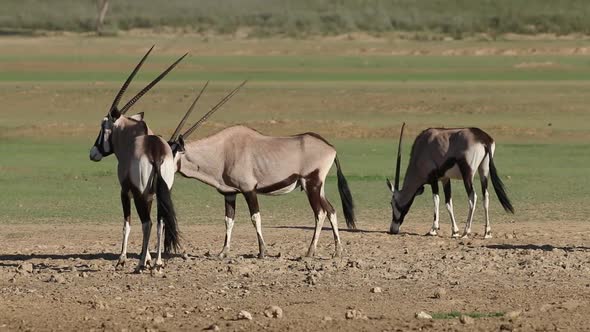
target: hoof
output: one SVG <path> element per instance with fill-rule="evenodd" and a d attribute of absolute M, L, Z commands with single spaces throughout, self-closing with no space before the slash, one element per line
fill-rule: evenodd
<path fill-rule="evenodd" d="M 453 232 L 451 237 L 456 239 L 457 238 L 461 237 L 460 236 L 459 232 Z"/>
<path fill-rule="evenodd" d="M 484 239 L 491 239 L 492 237 L 491 233 L 487 232 L 489 233 L 487 233 L 484 235 Z"/>
<path fill-rule="evenodd" d="M 433 229 L 432 229 L 425 235 L 430 236 L 436 236 L 438 235 L 437 230 Z"/>
<path fill-rule="evenodd" d="M 262 252 L 258 254 L 257 258 L 260 259 L 264 259 L 266 256 L 264 252 Z"/>
<path fill-rule="evenodd" d="M 152 268 L 151 270 L 156 273 L 162 273 L 164 269 L 164 265 L 160 263 L 161 264 L 156 263 Z"/>
<path fill-rule="evenodd" d="M 470 233 L 466 233 L 468 232 L 464 233 L 461 237 L 461 239 L 469 239 Z"/>
<path fill-rule="evenodd" d="M 333 253 L 332 258 L 334 259 L 341 258 L 342 256 L 343 250 L 340 246 L 340 248 L 337 248 L 335 252 Z"/>
<path fill-rule="evenodd" d="M 134 273 L 139 274 L 141 274 L 149 270 L 149 269 L 146 265 L 140 266 L 142 265 L 135 267 Z"/>
<path fill-rule="evenodd" d="M 228 257 L 228 254 L 226 252 L 222 252 L 218 254 L 218 258 L 220 259 L 224 259 Z"/>
<path fill-rule="evenodd" d="M 119 259 L 119 260 L 116 265 L 114 269 L 118 271 L 121 270 L 125 267 L 126 259 Z"/>
<path fill-rule="evenodd" d="M 310 258 L 314 256 L 315 255 L 315 251 L 313 250 L 308 250 L 308 251 L 305 256 L 305 257 Z"/>

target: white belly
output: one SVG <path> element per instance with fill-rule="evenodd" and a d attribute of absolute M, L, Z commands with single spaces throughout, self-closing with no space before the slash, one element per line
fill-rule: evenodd
<path fill-rule="evenodd" d="M 277 195 L 286 194 L 291 192 L 297 187 L 298 181 L 296 181 L 292 183 L 292 184 L 280 189 L 276 190 L 275 191 L 266 193 L 266 195 Z"/>

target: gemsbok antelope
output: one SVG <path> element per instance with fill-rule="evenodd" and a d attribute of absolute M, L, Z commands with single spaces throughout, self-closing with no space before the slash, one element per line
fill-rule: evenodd
<path fill-rule="evenodd" d="M 244 82 L 191 127 L 182 134 L 178 134 L 199 97 L 195 101 L 173 134 L 169 142 L 173 151 L 178 170 L 184 177 L 196 179 L 217 189 L 224 197 L 226 234 L 223 249 L 219 255 L 221 259 L 228 256 L 235 215 L 235 202 L 237 194 L 241 193 L 245 198 L 257 236 L 259 248 L 259 258 L 264 258 L 266 249 L 263 237 L 257 194 L 276 195 L 289 193 L 299 186 L 306 193 L 315 217 L 315 232 L 306 256 L 314 256 L 322 226 L 327 214 L 332 227 L 335 244 L 335 257 L 341 255 L 342 249 L 335 209 L 325 196 L 324 189 L 326 177 L 333 163 L 336 163 L 339 193 L 341 197 L 346 223 L 349 228 L 355 229 L 354 203 L 347 182 L 342 172 L 335 148 L 319 135 L 311 132 L 287 137 L 274 137 L 266 136 L 253 129 L 240 125 L 230 127 L 208 137 L 186 143 L 185 139 L 189 137 L 200 124 L 234 94 L 246 82 Z"/>
<path fill-rule="evenodd" d="M 426 129 L 416 137 L 411 150 L 410 160 L 404 180 L 403 187 L 399 189 L 400 164 L 401 160 L 401 144 L 405 122 L 401 129 L 395 174 L 395 181 L 393 186 L 387 178 L 387 184 L 392 193 L 392 222 L 390 228 L 390 233 L 397 234 L 416 196 L 422 194 L 426 184 L 430 185 L 433 193 L 434 207 L 434 220 L 432 228 L 428 234 L 435 236 L 439 229 L 439 211 L 438 180 L 443 183 L 446 205 L 452 224 L 452 237 L 459 237 L 459 231 L 454 216 L 451 195 L 451 184 L 450 179 L 462 179 L 469 198 L 469 211 L 463 237 L 469 236 L 471 229 L 477 198 L 474 188 L 473 181 L 476 171 L 481 181 L 484 202 L 485 224 L 484 238 L 491 238 L 491 230 L 489 218 L 489 206 L 488 177 L 490 177 L 497 196 L 504 209 L 508 212 L 514 213 L 513 207 L 506 193 L 505 188 L 498 174 L 493 161 L 495 142 L 489 135 L 479 128 L 459 128 L 455 129 L 433 128 Z"/>
<path fill-rule="evenodd" d="M 128 86 L 152 50 L 153 45 L 127 79 L 117 94 L 109 111 L 102 121 L 100 131 L 94 145 L 90 151 L 90 160 L 98 162 L 104 157 L 114 153 L 118 161 L 118 177 L 121 187 L 120 193 L 124 216 L 123 239 L 121 254 L 116 267 L 124 266 L 127 256 L 127 246 L 130 229 L 130 199 L 132 195 L 136 209 L 142 224 L 143 238 L 142 249 L 138 271 L 152 264 L 148 246 L 151 230 L 151 219 L 150 214 L 152 202 L 155 194 L 157 201 L 157 257 L 154 268 L 158 269 L 162 267 L 162 232 L 164 232 L 164 251 L 167 253 L 178 248 L 180 244 L 176 218 L 170 191 L 173 184 L 175 171 L 174 160 L 171 148 L 165 140 L 160 137 L 154 135 L 143 120 L 143 112 L 129 117 L 124 114 L 147 92 L 176 66 L 186 55 L 182 56 L 127 103 L 123 108 L 119 109 L 118 104 Z"/>

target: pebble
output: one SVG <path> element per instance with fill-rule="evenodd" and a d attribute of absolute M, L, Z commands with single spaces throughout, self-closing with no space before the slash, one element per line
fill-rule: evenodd
<path fill-rule="evenodd" d="M 434 293 L 434 298 L 438 299 L 442 299 L 442 298 L 446 297 L 447 291 L 443 288 L 438 288 Z"/>
<path fill-rule="evenodd" d="M 160 324 L 165 322 L 164 317 L 158 316 L 157 316 L 153 318 L 153 322 L 156 324 Z"/>
<path fill-rule="evenodd" d="M 265 309 L 264 314 L 266 317 L 271 318 L 277 318 L 279 319 L 283 317 L 283 311 L 280 307 L 276 306 L 273 305 Z"/>
<path fill-rule="evenodd" d="M 472 317 L 465 315 L 461 315 L 460 317 L 460 321 L 462 324 L 469 325 L 474 324 L 474 319 Z"/>
<path fill-rule="evenodd" d="M 28 263 L 24 263 L 18 266 L 17 271 L 21 273 L 32 273 L 33 271 L 33 265 L 34 264 L 26 262 Z"/>
<path fill-rule="evenodd" d="M 382 289 L 379 287 L 375 287 L 371 288 L 371 293 L 382 293 Z"/>
<path fill-rule="evenodd" d="M 513 327 L 512 324 L 505 324 L 507 323 L 500 325 L 500 331 L 513 331 Z"/>
<path fill-rule="evenodd" d="M 509 319 L 514 319 L 520 316 L 521 315 L 521 311 L 512 311 L 508 312 L 503 316 Z"/>
<path fill-rule="evenodd" d="M 419 319 L 432 319 L 432 316 L 429 314 L 423 311 L 422 311 L 415 314 L 415 317 Z"/>
<path fill-rule="evenodd" d="M 323 321 L 331 321 L 333 320 L 331 316 L 324 316 L 323 319 Z"/>
<path fill-rule="evenodd" d="M 238 317 L 236 317 L 240 320 L 252 320 L 253 318 L 251 313 L 247 311 L 243 310 L 238 313 Z"/>
<path fill-rule="evenodd" d="M 51 275 L 51 276 L 48 281 L 50 282 L 59 283 L 57 284 L 62 284 L 66 283 L 66 279 L 63 276 L 56 274 Z"/>
<path fill-rule="evenodd" d="M 369 318 L 365 315 L 359 310 L 355 309 L 350 309 L 352 310 L 347 310 L 345 317 L 348 320 L 360 320 L 358 319 L 365 320 Z"/>
<path fill-rule="evenodd" d="M 216 324 L 213 324 L 204 329 L 206 330 L 211 331 L 220 331 L 220 327 Z"/>

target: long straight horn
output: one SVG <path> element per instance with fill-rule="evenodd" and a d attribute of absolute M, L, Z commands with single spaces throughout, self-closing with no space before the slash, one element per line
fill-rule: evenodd
<path fill-rule="evenodd" d="M 221 100 L 208 112 L 200 119 L 190 128 L 182 135 L 185 139 L 191 134 L 193 133 L 195 129 L 201 125 L 209 117 L 222 106 L 232 97 L 237 93 L 239 89 L 247 83 L 247 80 L 245 80 L 225 97 Z"/>
<path fill-rule="evenodd" d="M 162 73 L 136 95 L 120 110 L 121 114 L 125 114 L 129 109 L 132 106 L 146 93 L 163 78 L 182 60 L 189 54 L 187 53 L 186 53 L 170 66 Z"/>
<path fill-rule="evenodd" d="M 155 46 L 156 45 L 153 45 L 144 56 L 141 60 L 136 66 L 119 91 L 115 98 L 111 107 L 111 111 L 117 109 L 118 104 L 123 95 L 136 74 L 139 70 L 148 56 L 151 52 Z"/>
<path fill-rule="evenodd" d="M 209 83 L 209 81 L 207 81 L 190 107 L 175 130 L 170 139 L 171 142 L 176 140 L 179 133 L 182 128 L 186 122 L 186 121 L 192 112 L 196 104 L 205 90 Z"/>
<path fill-rule="evenodd" d="M 403 133 L 405 125 L 405 121 L 402 125 L 399 141 L 398 146 L 398 152 L 396 165 L 395 174 L 394 188 L 395 190 L 399 190 L 400 171 L 401 157 L 401 149 Z"/>

